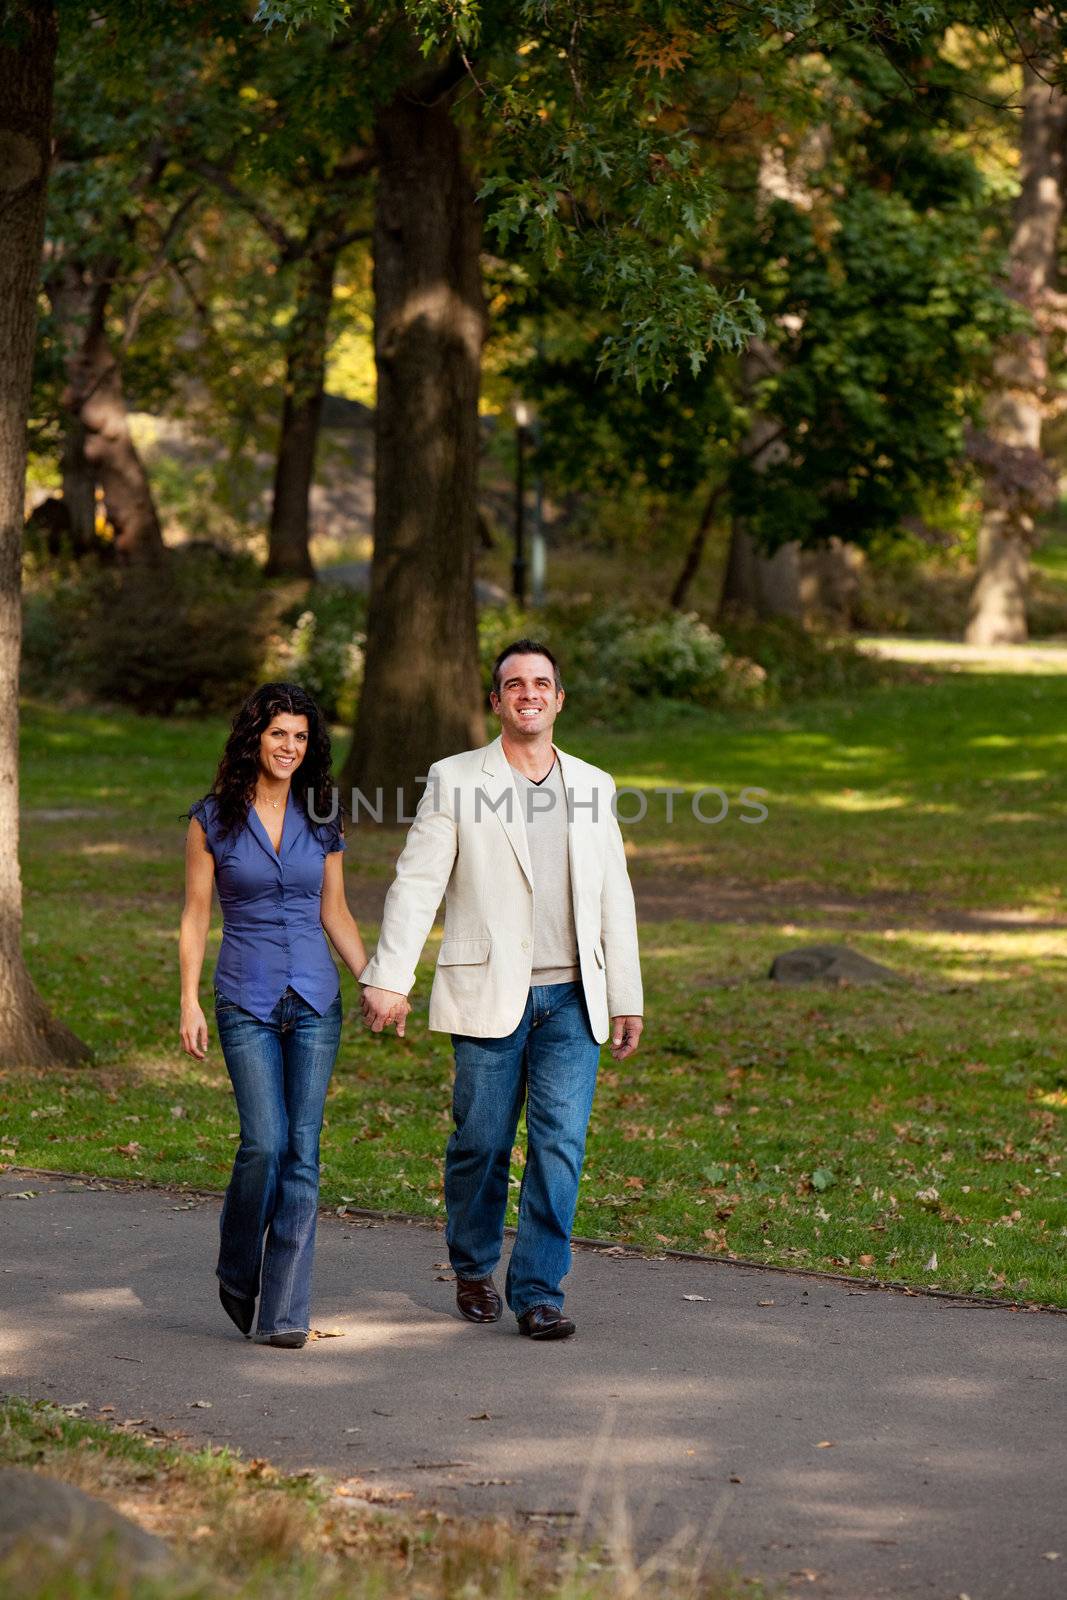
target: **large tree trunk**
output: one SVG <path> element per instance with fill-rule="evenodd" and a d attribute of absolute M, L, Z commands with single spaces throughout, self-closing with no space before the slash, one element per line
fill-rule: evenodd
<path fill-rule="evenodd" d="M 1055 70 L 1047 34 L 1034 43 L 1039 54 L 1034 66 L 1024 65 L 1020 193 L 1016 203 L 1011 258 L 1012 291 L 1035 318 L 1033 328 L 1012 336 L 996 363 L 997 390 L 987 405 L 984 436 L 974 451 L 984 470 L 984 512 L 978 552 L 978 573 L 965 637 L 970 644 L 1022 643 L 1027 637 L 1026 605 L 1035 516 L 1055 493 L 1041 450 L 1043 403 L 1049 376 L 1047 335 L 1042 326 L 1043 306 L 1056 279 L 1058 234 L 1064 212 L 1067 157 L 1067 95 L 1047 82 Z"/>
<path fill-rule="evenodd" d="M 107 273 L 91 277 L 77 264 L 68 260 L 47 282 L 48 292 L 63 334 L 68 385 L 64 401 L 73 418 L 84 427 L 84 459 L 102 488 L 109 522 L 115 530 L 115 548 L 120 558 L 139 561 L 161 559 L 165 548 L 149 480 L 131 436 L 120 365 L 107 336 L 106 317 L 112 282 Z"/>
<path fill-rule="evenodd" d="M 740 610 L 765 619 L 782 615 L 800 621 L 803 615 L 801 592 L 801 553 L 799 544 L 791 541 L 770 554 L 758 546 L 742 517 L 732 516 L 731 537 L 719 606 L 721 618 Z M 742 453 L 757 474 L 783 459 L 788 450 L 776 421 L 754 409 Z M 759 380 L 776 371 L 780 363 L 777 354 L 763 340 L 753 339 L 741 361 L 741 390 L 750 405 L 757 405 Z"/>
<path fill-rule="evenodd" d="M 298 266 L 297 308 L 289 332 L 284 403 L 276 465 L 266 572 L 268 576 L 315 577 L 309 550 L 309 505 L 323 401 L 329 324 L 339 246 L 322 246 Z"/>
<path fill-rule="evenodd" d="M 416 781 L 436 758 L 482 743 L 485 735 L 476 638 L 474 563 L 477 535 L 478 397 L 485 317 L 480 270 L 480 216 L 463 160 L 459 134 L 443 96 L 409 91 L 398 96 L 377 123 L 379 167 L 374 236 L 375 346 L 378 382 L 376 418 L 375 531 L 364 683 L 352 749 L 344 771 L 344 785 L 384 791 L 385 817 L 396 821 L 396 793 L 401 791 L 408 816 L 418 793 Z"/>
<path fill-rule="evenodd" d="M 95 474 L 86 456 L 86 430 L 80 418 L 66 413 L 64 443 L 61 459 L 62 498 L 67 514 L 71 545 L 75 555 L 83 555 L 96 546 L 96 481 Z"/>
<path fill-rule="evenodd" d="M 52 1065 L 84 1059 L 87 1049 L 48 1013 L 29 976 L 21 954 L 22 905 L 19 860 L 18 761 L 18 682 L 21 633 L 21 545 L 24 510 L 27 418 L 30 401 L 37 298 L 50 153 L 52 101 L 57 28 L 54 8 L 40 0 L 25 0 L 7 8 L 8 28 L 0 45 L 0 81 L 5 85 L 0 105 L 0 208 L 4 217 L 0 237 L 0 513 L 0 1065 Z"/>

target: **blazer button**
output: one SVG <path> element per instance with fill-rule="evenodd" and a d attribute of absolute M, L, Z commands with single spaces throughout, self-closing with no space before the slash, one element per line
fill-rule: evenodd
<path fill-rule="evenodd" d="M 527 939 L 523 939 L 521 942 L 521 947 L 524 951 L 529 950 L 530 946 L 530 941 Z"/>

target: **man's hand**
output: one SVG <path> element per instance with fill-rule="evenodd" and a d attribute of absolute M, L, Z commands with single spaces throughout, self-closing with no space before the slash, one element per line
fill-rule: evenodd
<path fill-rule="evenodd" d="M 643 1016 L 617 1016 L 612 1019 L 611 1044 L 611 1054 L 616 1061 L 621 1061 L 632 1055 L 637 1051 L 643 1027 Z"/>
<path fill-rule="evenodd" d="M 411 1009 L 410 1003 L 403 994 L 368 985 L 362 992 L 362 1013 L 365 1024 L 375 1033 L 380 1033 L 390 1025 L 395 1023 L 398 1037 L 404 1037 L 406 1018 Z"/>

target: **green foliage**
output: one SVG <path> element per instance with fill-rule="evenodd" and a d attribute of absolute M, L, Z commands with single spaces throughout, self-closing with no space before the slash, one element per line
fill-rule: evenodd
<path fill-rule="evenodd" d="M 756 216 L 732 211 L 725 224 L 730 269 L 753 287 L 767 315 L 769 356 L 747 395 L 753 413 L 777 425 L 776 450 L 736 461 L 729 470 L 732 504 L 768 549 L 795 539 L 811 544 L 833 535 L 863 545 L 921 514 L 932 498 L 949 499 L 968 483 L 964 430 L 976 417 L 999 340 L 1022 319 L 998 280 L 1003 255 L 989 224 L 993 188 L 982 176 L 966 137 L 972 82 L 950 60 L 936 32 L 922 48 L 888 59 L 858 39 L 843 44 L 812 72 L 800 107 L 809 125 L 782 129 L 778 179 L 753 173 L 761 197 Z M 923 97 L 900 94 L 901 69 L 922 83 Z"/>
<path fill-rule="evenodd" d="M 749 661 L 736 661 L 725 651 L 722 639 L 694 614 L 638 612 L 624 606 L 559 605 L 537 614 L 524 613 L 514 607 L 483 612 L 478 627 L 483 674 L 488 685 L 492 662 L 509 640 L 522 636 L 541 638 L 560 659 L 564 685 L 580 714 L 611 724 L 623 724 L 639 705 L 651 701 L 682 702 L 695 707 L 760 702 L 764 674 Z"/>
<path fill-rule="evenodd" d="M 336 585 L 317 585 L 280 617 L 282 627 L 272 645 L 263 676 L 297 682 L 309 692 L 328 719 L 352 725 L 362 683 L 367 606 L 365 596 Z"/>
<path fill-rule="evenodd" d="M 25 688 L 63 692 L 75 685 L 84 694 L 158 715 L 229 709 L 259 682 L 269 616 L 267 593 L 252 560 L 193 545 L 169 552 L 165 562 L 130 566 L 88 564 L 35 585 L 27 597 L 23 679 Z"/>
<path fill-rule="evenodd" d="M 756 662 L 765 675 L 762 699 L 767 706 L 821 696 L 845 697 L 893 678 L 892 669 L 859 651 L 850 639 L 823 637 L 786 618 L 767 619 L 733 616 L 720 625 L 725 646 L 736 658 Z"/>

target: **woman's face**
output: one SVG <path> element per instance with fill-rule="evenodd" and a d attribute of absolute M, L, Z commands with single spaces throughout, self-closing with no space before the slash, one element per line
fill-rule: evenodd
<path fill-rule="evenodd" d="M 306 753 L 308 738 L 308 718 L 304 715 L 277 713 L 260 736 L 260 770 L 264 776 L 277 780 L 288 780 L 302 761 Z"/>

